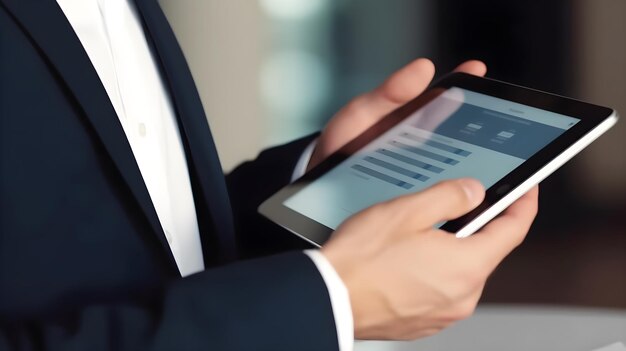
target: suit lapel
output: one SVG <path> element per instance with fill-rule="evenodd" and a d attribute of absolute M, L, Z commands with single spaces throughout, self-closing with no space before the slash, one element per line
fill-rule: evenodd
<path fill-rule="evenodd" d="M 229 198 L 221 166 L 204 111 L 193 79 L 178 43 L 163 13 L 156 0 L 136 0 L 137 9 L 143 19 L 145 31 L 160 62 L 163 75 L 168 86 L 177 114 L 182 135 L 187 144 L 187 156 L 189 161 L 195 198 L 200 224 L 210 222 L 211 231 L 217 236 L 211 238 L 209 233 L 201 228 L 205 261 L 212 260 L 223 262 L 234 259 L 236 255 L 233 222 Z M 201 208 L 208 208 L 210 219 L 204 218 Z M 216 244 L 220 247 L 209 247 Z"/>
<path fill-rule="evenodd" d="M 117 116 L 102 84 L 79 40 L 55 1 L 15 0 L 0 0 L 46 57 L 51 65 L 58 73 L 93 127 L 103 145 L 127 184 L 133 196 L 138 202 L 150 225 L 166 251 L 170 263 L 176 265 L 162 228 L 127 139 Z"/>

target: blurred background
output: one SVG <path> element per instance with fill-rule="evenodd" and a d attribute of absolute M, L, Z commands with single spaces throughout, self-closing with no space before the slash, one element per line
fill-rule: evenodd
<path fill-rule="evenodd" d="M 435 61 L 439 77 L 464 60 L 474 58 L 484 60 L 490 69 L 487 76 L 612 107 L 626 115 L 626 0 L 487 1 L 483 0 L 358 0 L 160 0 L 191 66 L 216 140 L 224 169 L 228 171 L 243 160 L 253 158 L 263 147 L 291 140 L 320 129 L 333 114 L 352 97 L 373 88 L 395 70 L 417 57 L 427 57 Z M 541 211 L 526 243 L 510 256 L 494 274 L 484 293 L 483 302 L 605 307 L 626 309 L 626 121 L 622 122 L 542 184 Z"/>

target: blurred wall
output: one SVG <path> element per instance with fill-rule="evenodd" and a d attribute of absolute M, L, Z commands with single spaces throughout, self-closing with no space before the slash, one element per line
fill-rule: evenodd
<path fill-rule="evenodd" d="M 615 127 L 586 150 L 575 162 L 580 178 L 586 179 L 585 186 L 580 187 L 581 195 L 598 206 L 604 207 L 624 203 L 626 199 L 626 120 L 626 50 L 626 0 L 578 0 L 576 4 L 574 33 L 577 39 L 574 52 L 576 56 L 575 64 L 577 95 L 583 99 L 615 108 L 621 113 L 622 119 Z"/>
<path fill-rule="evenodd" d="M 387 75 L 416 57 L 430 56 L 432 44 L 431 1 L 379 0 L 257 0 L 202 1 L 198 0 L 159 0 L 184 51 L 197 84 L 218 149 L 223 167 L 227 171 L 242 161 L 254 157 L 258 151 L 269 145 L 281 143 L 320 129 L 335 112 L 352 97 L 381 83 Z"/>
<path fill-rule="evenodd" d="M 218 149 L 223 167 L 228 170 L 242 160 L 253 157 L 263 145 L 265 125 L 265 121 L 260 118 L 262 109 L 258 88 L 259 84 L 258 80 L 261 61 L 266 47 L 265 22 L 257 1 L 241 0 L 215 1 L 185 0 L 160 0 L 161 5 L 169 20 L 183 49 L 198 88 Z"/>

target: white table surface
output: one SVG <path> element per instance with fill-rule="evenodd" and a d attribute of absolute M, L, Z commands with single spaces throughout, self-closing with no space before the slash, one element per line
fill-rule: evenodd
<path fill-rule="evenodd" d="M 626 310 L 620 310 L 520 305 L 484 305 L 479 307 L 471 318 L 460 322 L 434 336 L 410 342 L 360 341 L 356 342 L 355 351 L 407 351 L 411 350 L 442 351 L 462 350 L 466 351 L 500 350 L 513 351 L 544 350 L 591 351 L 616 342 L 626 343 Z"/>

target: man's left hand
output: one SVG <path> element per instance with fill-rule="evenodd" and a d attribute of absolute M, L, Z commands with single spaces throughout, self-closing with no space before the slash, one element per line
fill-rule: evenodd
<path fill-rule="evenodd" d="M 325 127 L 320 136 L 307 168 L 309 170 L 333 153 L 397 108 L 419 95 L 427 88 L 433 78 L 435 71 L 433 63 L 429 59 L 419 58 L 394 73 L 381 85 L 375 89 L 353 99 L 334 116 Z M 453 71 L 482 76 L 486 73 L 486 65 L 480 61 L 473 60 L 462 63 Z"/>

